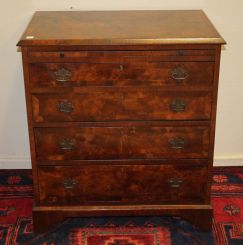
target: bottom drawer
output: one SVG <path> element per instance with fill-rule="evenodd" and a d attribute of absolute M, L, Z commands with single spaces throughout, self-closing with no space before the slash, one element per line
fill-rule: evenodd
<path fill-rule="evenodd" d="M 39 193 L 39 200 L 41 205 L 74 205 L 95 204 L 99 205 L 112 204 L 181 204 L 185 203 L 188 204 L 202 203 L 206 201 L 207 178 L 207 166 L 183 166 L 166 165 L 100 165 L 92 166 L 88 165 L 80 166 L 69 166 L 41 167 L 38 169 Z"/>

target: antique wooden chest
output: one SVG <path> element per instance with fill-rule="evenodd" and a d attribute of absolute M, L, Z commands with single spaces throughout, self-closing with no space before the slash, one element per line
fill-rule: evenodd
<path fill-rule="evenodd" d="M 41 232 L 67 217 L 86 216 L 151 215 L 171 215 L 180 216 L 206 231 L 211 227 L 212 210 L 210 203 L 211 171 L 213 162 L 217 93 L 221 45 L 225 43 L 203 12 L 199 10 L 188 11 L 114 11 L 36 12 L 18 44 L 22 51 L 29 133 L 34 182 L 35 204 L 33 211 L 34 227 L 35 232 Z"/>

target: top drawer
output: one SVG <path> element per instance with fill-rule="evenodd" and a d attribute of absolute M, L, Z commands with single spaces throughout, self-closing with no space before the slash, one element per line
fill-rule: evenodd
<path fill-rule="evenodd" d="M 158 86 L 167 88 L 172 87 L 182 88 L 203 89 L 210 89 L 213 81 L 214 62 L 133 62 L 117 62 L 99 63 L 95 61 L 91 63 L 87 62 L 79 63 L 31 63 L 29 66 L 30 81 L 32 87 L 67 87 L 90 86 Z"/>

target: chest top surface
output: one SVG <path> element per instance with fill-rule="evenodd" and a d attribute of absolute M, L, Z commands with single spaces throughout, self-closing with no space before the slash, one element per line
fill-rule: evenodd
<path fill-rule="evenodd" d="M 26 30 L 18 43 L 18 46 L 34 46 L 63 45 L 67 46 L 72 45 L 118 45 L 157 44 L 181 44 L 185 43 L 194 44 L 224 44 L 225 42 L 204 13 L 202 10 L 153 10 L 149 11 L 46 11 L 36 12 L 33 16 Z"/>

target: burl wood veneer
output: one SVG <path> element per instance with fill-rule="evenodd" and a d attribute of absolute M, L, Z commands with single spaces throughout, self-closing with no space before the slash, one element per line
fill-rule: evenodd
<path fill-rule="evenodd" d="M 221 46 L 225 42 L 201 10 L 188 11 L 136 11 L 36 12 L 18 44 L 22 51 L 28 120 L 35 193 L 35 205 L 33 210 L 34 228 L 35 232 L 42 232 L 68 217 L 84 216 L 151 215 L 176 215 L 188 220 L 204 230 L 210 230 L 212 218 L 212 208 L 210 203 L 211 172 L 213 161 L 217 92 Z"/>

